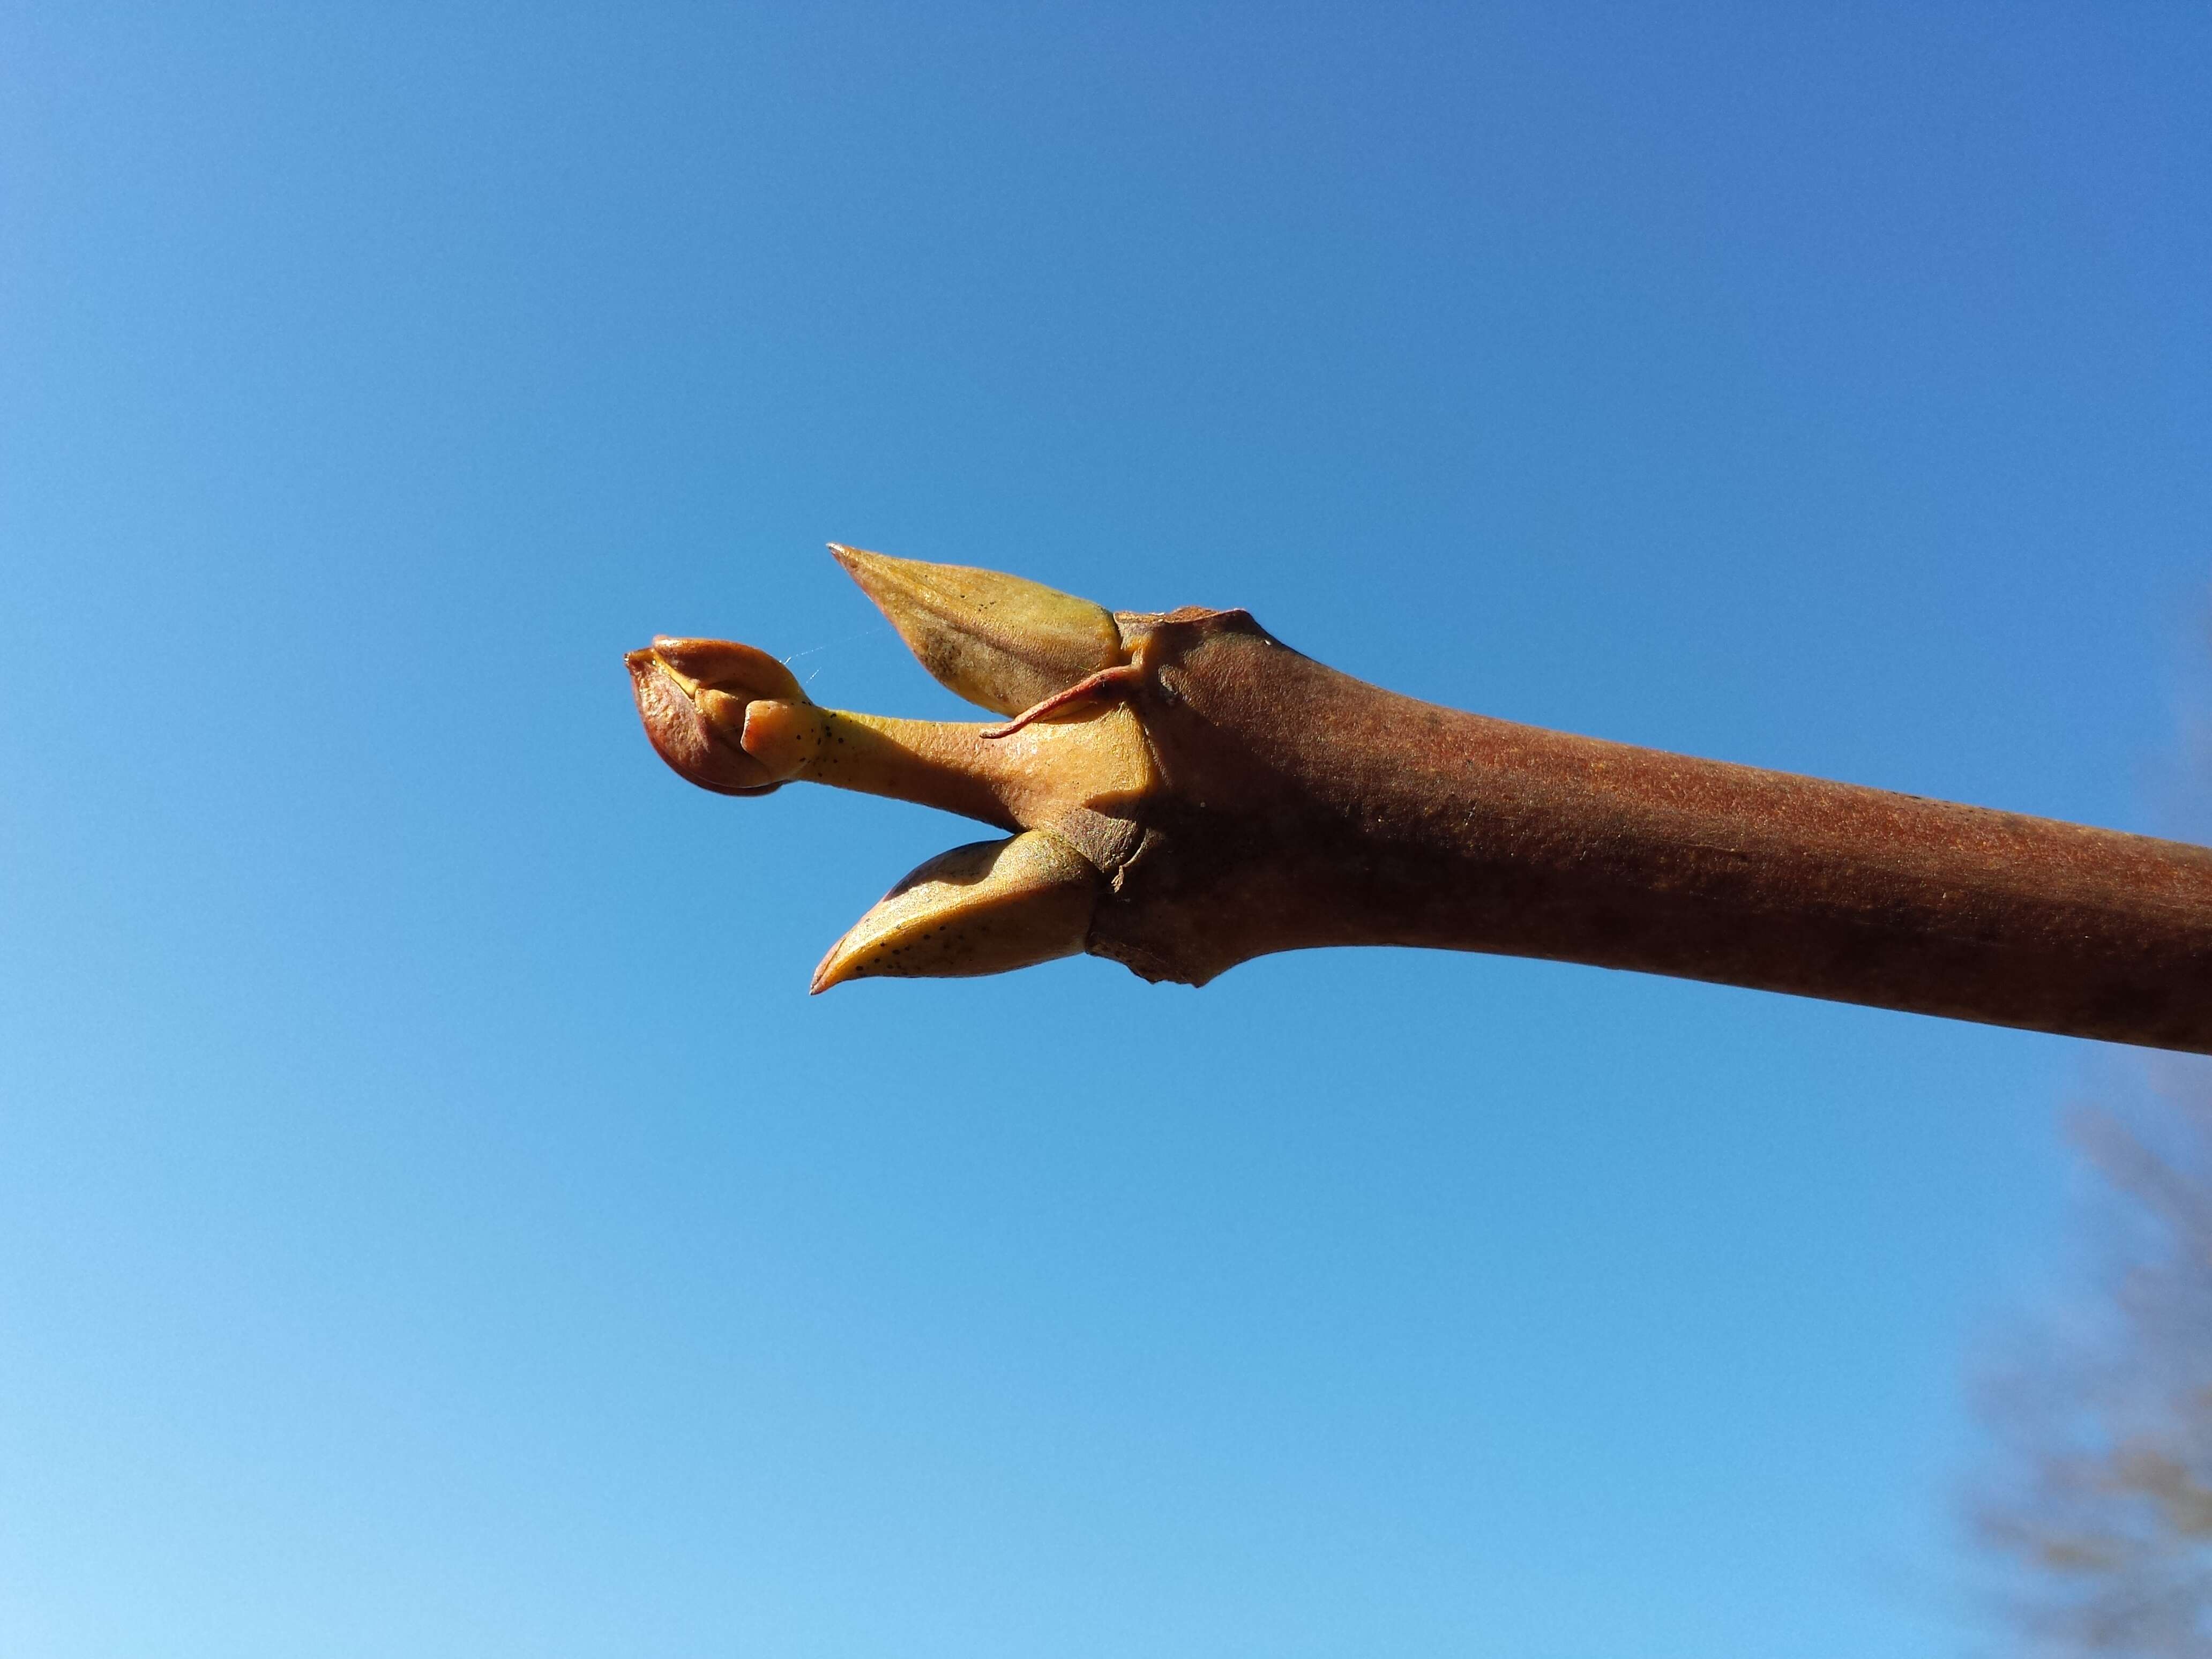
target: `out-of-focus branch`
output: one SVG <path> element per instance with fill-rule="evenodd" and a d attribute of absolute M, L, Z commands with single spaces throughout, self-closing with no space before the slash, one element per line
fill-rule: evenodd
<path fill-rule="evenodd" d="M 2212 1654 L 2212 1074 L 2194 1067 L 2171 1076 L 2162 1097 L 2129 1121 L 2104 1111 L 2079 1118 L 2076 1139 L 2107 1185 L 2100 1216 L 2109 1294 L 2093 1325 L 2039 1330 L 2004 1371 L 1984 1385 L 1982 1416 L 1996 1440 L 1996 1455 L 1970 1507 L 1978 1540 L 2002 1570 L 1998 1611 L 2032 1655 L 2117 1656 L 2120 1659 L 2204 1659 Z"/>

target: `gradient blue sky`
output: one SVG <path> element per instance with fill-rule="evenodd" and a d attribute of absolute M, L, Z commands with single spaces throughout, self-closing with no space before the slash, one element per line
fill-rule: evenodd
<path fill-rule="evenodd" d="M 1003 980 L 804 988 L 815 957 L 889 882 L 969 830 L 918 809 L 799 789 L 738 803 L 684 787 L 639 736 L 619 658 L 658 630 L 730 635 L 789 654 L 820 700 L 893 712 L 953 711 L 820 550 L 825 539 L 1021 571 L 1123 608 L 1239 603 L 1299 648 L 1419 696 L 1573 730 L 2120 827 L 2154 828 L 2212 561 L 2212 18 L 2200 6 L 1120 8 L 8 5 L 0 20 L 0 1652 L 89 1656 L 1926 1656 L 1969 1644 L 1950 1501 L 1972 1446 L 1963 1386 L 1979 1340 L 2063 1255 L 2057 1108 L 2113 1063 L 2085 1044 L 1552 964 L 1376 951 L 1267 959 L 1194 993 L 1084 959 Z"/>

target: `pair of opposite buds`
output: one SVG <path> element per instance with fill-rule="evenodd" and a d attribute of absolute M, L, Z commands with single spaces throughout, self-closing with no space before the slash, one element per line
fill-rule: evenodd
<path fill-rule="evenodd" d="M 1152 775 L 1141 733 L 1116 693 L 1141 673 L 1142 633 L 1133 646 L 1111 611 L 1035 582 L 988 571 L 900 560 L 832 544 L 831 550 L 938 681 L 966 700 L 1009 719 L 995 726 L 894 719 L 824 708 L 812 702 L 784 663 L 750 646 L 720 641 L 663 637 L 627 658 L 639 711 L 652 744 L 674 770 L 697 786 L 731 795 L 765 795 L 788 781 L 809 781 L 940 806 L 1019 833 L 950 850 L 912 872 L 835 945 L 814 973 L 812 992 L 866 975 L 946 976 L 997 973 L 1082 951 L 1097 899 L 1121 860 L 1112 815 L 1141 796 Z"/>
<path fill-rule="evenodd" d="M 937 679 L 1003 720 L 990 725 L 892 719 L 817 708 L 781 662 L 743 644 L 665 637 L 628 657 L 637 702 L 653 745 L 680 775 L 712 791 L 750 796 L 800 779 L 908 799 L 970 816 L 1010 834 L 944 854 L 912 872 L 837 943 L 814 975 L 816 992 L 853 978 L 992 974 L 1087 950 L 1153 979 L 1198 983 L 1265 952 L 1324 945 L 1389 945 L 1490 951 L 1622 968 L 2122 1042 L 2212 1053 L 2212 850 L 1562 734 L 1420 702 L 1351 678 L 1281 645 L 1242 610 L 1118 612 L 1009 574 L 896 559 L 833 544 L 832 551 Z"/>

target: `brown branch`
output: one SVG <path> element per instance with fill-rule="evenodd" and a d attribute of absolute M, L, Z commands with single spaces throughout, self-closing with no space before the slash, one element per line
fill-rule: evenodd
<path fill-rule="evenodd" d="M 1624 968 L 2120 1042 L 2212 1053 L 2212 849 L 1568 736 L 1426 704 L 1354 680 L 1281 645 L 1242 611 L 1119 615 L 1020 579 L 839 549 L 837 554 L 940 680 L 1011 720 L 996 727 L 888 720 L 817 709 L 770 659 L 710 641 L 663 641 L 630 659 L 647 731 L 672 766 L 707 787 L 749 792 L 803 778 L 921 800 L 1022 832 L 1012 841 L 934 860 L 887 898 L 896 927 L 874 912 L 824 962 L 815 988 L 868 975 L 988 972 L 1087 950 L 1154 979 L 1201 983 L 1251 957 L 1321 945 L 1401 945 L 1500 952 Z"/>

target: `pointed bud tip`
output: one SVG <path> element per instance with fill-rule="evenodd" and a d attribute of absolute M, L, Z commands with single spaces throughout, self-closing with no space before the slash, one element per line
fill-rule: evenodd
<path fill-rule="evenodd" d="M 824 957 L 811 977 L 811 995 L 861 977 L 968 977 L 1000 973 L 1082 952 L 1103 879 L 1082 855 L 1049 833 L 1032 830 L 1003 840 L 958 847 L 920 866 L 867 912 Z"/>
<path fill-rule="evenodd" d="M 1127 653 L 1114 616 L 1099 605 L 1024 579 L 988 569 L 895 558 L 839 544 L 830 544 L 833 555 L 889 620 L 931 676 L 966 700 L 1006 716 L 1016 714 L 1097 671 L 1122 662 Z"/>

